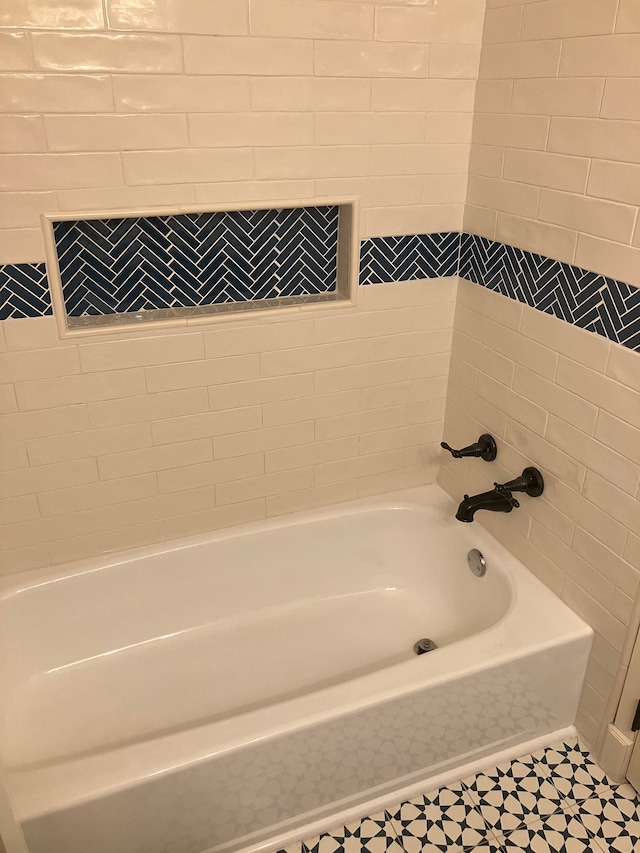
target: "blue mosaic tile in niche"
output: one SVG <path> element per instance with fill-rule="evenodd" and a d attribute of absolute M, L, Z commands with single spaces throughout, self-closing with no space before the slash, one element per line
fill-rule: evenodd
<path fill-rule="evenodd" d="M 56 222 L 54 227 L 64 299 L 69 317 L 111 314 L 269 299 L 279 297 L 332 292 L 336 289 L 337 268 L 338 206 L 319 206 L 306 208 L 183 214 L 175 216 Z"/>

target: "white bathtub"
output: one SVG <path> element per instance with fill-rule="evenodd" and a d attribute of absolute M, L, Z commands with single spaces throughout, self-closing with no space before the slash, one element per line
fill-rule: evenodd
<path fill-rule="evenodd" d="M 455 522 L 453 502 L 433 486 L 231 530 L 4 581 L 0 606 L 3 656 L 0 747 L 14 810 L 33 853 L 191 853 L 251 845 L 329 813 L 359 804 L 441 771 L 572 724 L 591 642 L 591 630 L 478 525 Z M 471 574 L 465 557 L 472 546 L 483 551 L 489 568 L 482 579 Z M 415 640 L 431 637 L 440 648 L 419 657 L 412 652 Z"/>

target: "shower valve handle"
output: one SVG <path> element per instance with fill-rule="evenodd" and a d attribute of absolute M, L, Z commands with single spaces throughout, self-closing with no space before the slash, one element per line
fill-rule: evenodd
<path fill-rule="evenodd" d="M 493 483 L 495 490 L 503 494 L 510 494 L 514 491 L 519 492 L 523 492 L 532 497 L 536 497 L 542 495 L 544 488 L 544 481 L 541 473 L 536 467 L 526 467 L 523 471 L 521 476 L 514 479 L 504 484 Z"/>
<path fill-rule="evenodd" d="M 441 442 L 441 447 L 451 453 L 454 458 L 472 457 L 481 458 L 485 461 L 491 461 L 495 460 L 497 453 L 497 449 L 495 441 L 490 434 L 484 434 L 479 437 L 477 442 L 459 450 L 451 448 L 449 444 L 445 442 Z"/>

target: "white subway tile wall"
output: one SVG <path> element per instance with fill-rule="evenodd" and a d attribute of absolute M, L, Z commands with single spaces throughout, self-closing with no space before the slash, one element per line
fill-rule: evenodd
<path fill-rule="evenodd" d="M 616 710 L 610 696 L 616 674 L 620 678 L 629 662 L 633 603 L 637 607 L 640 572 L 636 533 L 640 520 L 640 355 L 547 315 L 467 283 L 461 283 L 457 308 L 445 431 L 455 443 L 484 428 L 496 431 L 501 446 L 500 467 L 509 478 L 531 461 L 544 471 L 548 488 L 540 501 L 525 501 L 517 528 L 509 516 L 485 519 L 496 535 L 594 627 L 597 634 L 578 720 L 581 731 L 595 745 Z M 465 212 L 465 230 L 640 286 L 640 19 L 637 0 L 487 0 Z M 448 461 L 441 471 L 441 483 L 454 494 L 480 489 L 483 471 L 476 465 L 454 466 Z"/>
<path fill-rule="evenodd" d="M 212 330 L 140 334 L 82 341 L 56 341 L 53 317 L 5 321 L 0 360 L 2 414 L 0 428 L 6 450 L 0 492 L 2 572 L 13 572 L 317 505 L 434 481 L 438 465 L 457 279 L 441 279 L 364 287 L 360 306 L 349 313 L 310 318 L 305 314 L 224 323 Z"/>
<path fill-rule="evenodd" d="M 640 21 L 636 0 L 512 0 L 487 0 L 473 135 L 465 229 L 640 286 L 640 233 L 637 229 L 640 204 Z"/>
<path fill-rule="evenodd" d="M 521 508 L 508 515 L 478 514 L 475 519 L 482 523 L 598 632 L 577 725 L 587 738 L 595 744 L 617 668 L 629 662 L 621 659 L 634 603 L 639 593 L 640 573 L 636 535 L 640 522 L 640 373 L 639 354 L 477 285 L 463 281 L 459 282 L 444 433 L 453 447 L 488 429 L 497 439 L 500 453 L 490 473 L 483 462 L 443 460 L 438 481 L 457 499 L 465 492 L 485 491 L 489 481 L 510 479 L 531 463 L 544 471 L 545 493 L 538 499 L 522 497 Z"/>
<path fill-rule="evenodd" d="M 45 252 L 38 233 L 40 212 L 145 208 L 189 202 L 217 203 L 321 195 L 326 192 L 363 195 L 362 236 L 388 234 L 396 209 L 403 228 L 431 230 L 441 212 L 444 224 L 436 230 L 461 229 L 475 87 L 485 0 L 451 0 L 435 5 L 361 0 L 305 0 L 303 7 L 292 0 L 171 0 L 134 3 L 110 0 L 72 0 L 52 5 L 46 0 L 5 0 L 0 13 L 0 264 L 43 261 Z M 421 185 L 424 173 L 446 176 L 437 186 Z M 29 193 L 12 215 L 4 215 L 19 192 Z M 373 211 L 370 231 L 366 212 Z"/>

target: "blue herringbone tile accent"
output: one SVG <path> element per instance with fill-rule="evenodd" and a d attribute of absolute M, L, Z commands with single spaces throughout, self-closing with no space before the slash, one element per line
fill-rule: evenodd
<path fill-rule="evenodd" d="M 337 207 L 197 214 L 139 219 L 114 219 L 56 223 L 55 227 L 65 298 L 70 315 L 119 313 L 147 309 L 191 306 L 327 292 L 336 288 Z M 361 285 L 457 275 L 640 352 L 640 289 L 572 265 L 479 236 L 455 232 L 371 238 L 361 244 L 360 279 Z M 0 265 L 0 319 L 52 314 L 44 264 Z"/>
<path fill-rule="evenodd" d="M 319 206 L 311 208 L 184 214 L 174 216 L 57 222 L 54 226 L 64 298 L 69 316 L 134 312 L 163 308 L 186 307 L 335 291 L 337 281 L 336 253 L 338 230 L 338 206 Z"/>
<path fill-rule="evenodd" d="M 21 264 L 0 265 L 0 320 L 11 318 L 26 318 L 52 314 L 51 301 L 47 281 L 45 264 Z"/>
<path fill-rule="evenodd" d="M 474 235 L 463 234 L 461 238 L 459 273 L 462 277 L 555 316 L 567 322 L 606 337 L 640 352 L 640 289 L 566 263 Z"/>
<path fill-rule="evenodd" d="M 606 336 L 630 348 L 640 351 L 640 289 L 634 288 L 624 283 L 609 279 L 604 279 L 607 285 L 601 289 L 602 300 L 598 308 L 598 319 L 604 327 Z"/>
<path fill-rule="evenodd" d="M 398 281 L 405 281 L 456 275 L 458 270 L 460 247 L 460 234 L 456 232 L 442 232 L 442 233 L 371 238 L 362 242 L 360 260 L 360 284 L 364 285 Z"/>
<path fill-rule="evenodd" d="M 416 235 L 399 237 L 372 238 L 361 243 L 360 268 L 360 284 L 371 284 L 414 279 L 423 277 L 420 272 L 418 261 L 418 240 Z"/>
<path fill-rule="evenodd" d="M 282 210 L 278 224 L 277 235 L 278 251 L 282 257 L 280 264 L 279 280 L 273 283 L 272 296 L 290 296 L 311 293 L 317 294 L 335 290 L 337 282 L 336 248 L 338 233 L 338 208 L 305 208 L 298 210 Z M 262 258 L 260 263 L 264 263 L 266 259 Z"/>
<path fill-rule="evenodd" d="M 420 239 L 421 267 L 425 273 L 424 277 L 439 277 L 454 276 L 458 274 L 460 247 L 460 235 L 457 231 L 423 235 Z"/>
<path fill-rule="evenodd" d="M 474 235 L 463 233 L 460 238 L 460 246 L 458 274 L 462 277 L 475 283 L 479 283 L 480 268 L 478 264 L 476 245 L 477 237 Z"/>
<path fill-rule="evenodd" d="M 54 227 L 65 304 L 69 316 L 97 315 L 171 307 L 163 297 L 166 292 L 169 242 L 165 220 L 159 217 L 150 217 L 145 219 L 116 219 L 57 222 Z"/>

